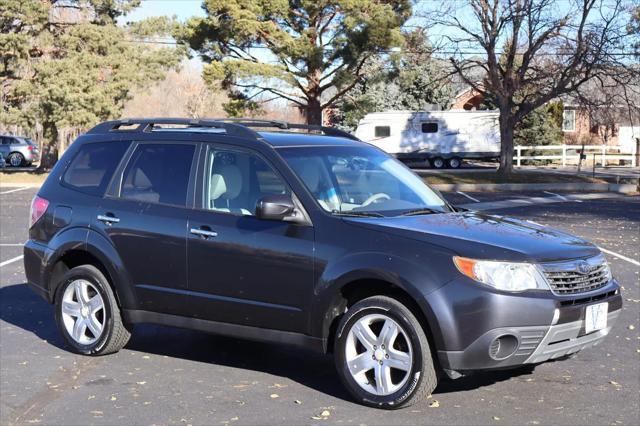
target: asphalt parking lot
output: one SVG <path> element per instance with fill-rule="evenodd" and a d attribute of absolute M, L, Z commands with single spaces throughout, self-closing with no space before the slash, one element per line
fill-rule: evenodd
<path fill-rule="evenodd" d="M 517 370 L 478 374 L 453 381 L 443 381 L 431 398 L 401 411 L 387 412 L 353 404 L 339 382 L 331 359 L 301 349 L 223 338 L 207 334 L 148 325 L 138 326 L 127 347 L 116 355 L 94 358 L 75 355 L 65 350 L 54 323 L 52 308 L 26 288 L 20 245 L 26 239 L 29 203 L 36 190 L 0 188 L 0 424 L 301 424 L 382 424 L 533 424 L 638 424 L 640 417 L 640 265 L 640 197 L 609 194 L 583 199 L 573 199 L 574 193 L 448 193 L 444 195 L 454 204 L 491 206 L 490 202 L 524 199 L 522 206 L 489 210 L 500 215 L 512 215 L 568 231 L 590 240 L 605 250 L 615 276 L 623 284 L 623 313 L 606 341 L 572 359 Z M 530 200 L 557 197 L 553 203 Z"/>

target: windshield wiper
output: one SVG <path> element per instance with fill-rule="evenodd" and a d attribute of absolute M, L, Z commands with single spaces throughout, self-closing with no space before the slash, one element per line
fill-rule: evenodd
<path fill-rule="evenodd" d="M 421 209 L 416 209 L 407 211 L 400 214 L 399 216 L 412 216 L 419 215 L 432 214 L 436 214 L 447 213 L 444 211 L 435 209 L 427 208 L 419 208 Z"/>
<path fill-rule="evenodd" d="M 385 217 L 385 216 L 379 213 L 375 212 L 359 211 L 355 211 L 343 212 L 333 211 L 332 214 L 339 216 L 363 217 Z"/>

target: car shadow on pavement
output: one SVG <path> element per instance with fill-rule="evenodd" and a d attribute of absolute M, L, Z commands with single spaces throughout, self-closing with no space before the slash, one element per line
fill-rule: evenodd
<path fill-rule="evenodd" d="M 0 319 L 7 323 L 21 328 L 34 334 L 39 338 L 46 341 L 59 348 L 64 348 L 63 339 L 58 333 L 55 323 L 54 315 L 52 306 L 38 296 L 29 289 L 26 283 L 3 286 L 0 290 Z"/>
<path fill-rule="evenodd" d="M 340 382 L 334 366 L 332 357 L 296 347 L 249 341 L 199 332 L 149 324 L 140 324 L 135 326 L 134 333 L 125 348 L 134 351 L 200 362 L 246 370 L 256 371 L 290 379 L 302 385 L 343 400 L 352 401 Z M 59 334 L 55 322 L 52 306 L 33 293 L 25 284 L 14 284 L 0 288 L 0 320 L 32 333 L 38 337 L 59 348 L 65 348 L 63 340 Z M 528 366 L 517 369 L 478 373 L 455 380 L 442 379 L 434 394 L 443 394 L 475 389 L 523 375 L 532 373 L 534 367 Z"/>

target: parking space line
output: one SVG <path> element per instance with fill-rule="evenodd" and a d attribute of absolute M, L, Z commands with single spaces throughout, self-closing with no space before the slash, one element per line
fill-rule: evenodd
<path fill-rule="evenodd" d="M 455 191 L 459 194 L 475 202 L 479 202 L 481 201 L 461 191 Z"/>
<path fill-rule="evenodd" d="M 605 249 L 601 247 L 597 247 L 603 252 L 609 254 L 618 258 L 622 260 L 624 260 L 637 266 L 640 266 L 640 262 L 612 251 Z"/>
<path fill-rule="evenodd" d="M 22 243 L 0 243 L 0 247 L 20 247 L 25 245 Z"/>
<path fill-rule="evenodd" d="M 24 256 L 22 255 L 16 257 L 0 263 L 0 267 L 2 267 L 17 261 L 21 260 Z"/>
<path fill-rule="evenodd" d="M 543 191 L 544 193 L 555 196 L 565 201 L 569 201 L 568 198 L 559 194 L 547 191 Z"/>
<path fill-rule="evenodd" d="M 30 189 L 31 187 L 26 186 L 28 187 L 23 187 L 10 190 L 6 191 L 0 192 L 0 195 L 7 194 L 23 190 Z"/>

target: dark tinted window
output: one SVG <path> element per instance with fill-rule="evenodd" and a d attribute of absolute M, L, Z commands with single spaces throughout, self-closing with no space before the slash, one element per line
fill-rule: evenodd
<path fill-rule="evenodd" d="M 179 144 L 142 144 L 136 148 L 124 172 L 121 191 L 122 198 L 154 203 L 160 203 L 181 206 L 185 206 L 190 172 L 195 149 L 193 145 Z"/>
<path fill-rule="evenodd" d="M 438 129 L 438 123 L 433 122 L 429 122 L 427 123 L 422 123 L 422 133 L 437 133 Z"/>
<path fill-rule="evenodd" d="M 108 184 L 117 166 L 131 142 L 127 142 L 113 141 L 112 142 L 90 143 L 81 147 L 71 162 L 63 178 L 64 182 L 78 190 L 93 195 L 102 195 L 105 191 Z"/>
<path fill-rule="evenodd" d="M 390 126 L 376 126 L 375 129 L 375 137 L 389 137 L 390 135 Z"/>

